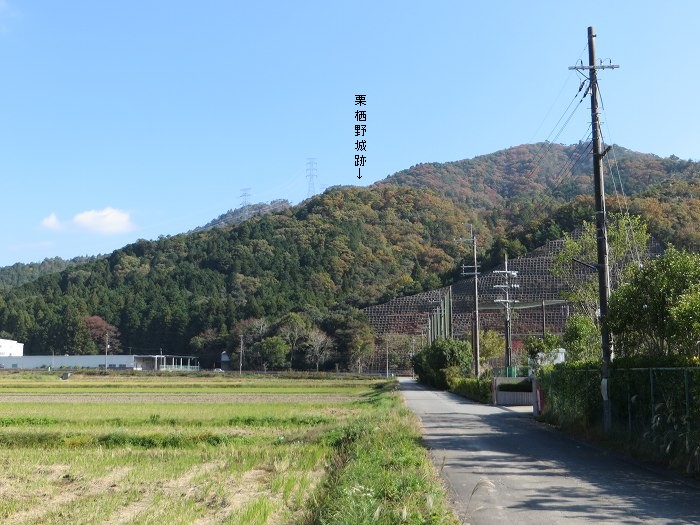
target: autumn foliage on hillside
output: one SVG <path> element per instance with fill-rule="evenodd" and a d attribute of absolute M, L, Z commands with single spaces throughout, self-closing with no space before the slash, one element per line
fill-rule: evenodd
<path fill-rule="evenodd" d="M 502 262 L 504 252 L 515 258 L 594 219 L 589 145 L 536 144 L 520 146 L 471 159 L 441 164 L 420 164 L 396 174 L 370 188 L 336 187 L 295 207 L 284 206 L 233 224 L 219 220 L 205 229 L 152 241 L 140 240 L 105 257 L 65 266 L 60 272 L 50 273 L 19 265 L 6 274 L 10 288 L 0 293 L 0 336 L 24 341 L 26 353 L 94 353 L 103 342 L 89 331 L 86 320 L 96 318 L 118 331 L 121 348 L 149 352 L 192 353 L 213 356 L 237 344 L 236 336 L 251 336 L 250 345 L 286 335 L 279 322 L 291 313 L 300 314 L 309 334 L 318 329 L 333 339 L 336 350 L 347 357 L 371 350 L 371 334 L 359 308 L 455 282 L 468 255 L 468 224 L 472 224 L 479 240 L 479 259 L 483 272 Z M 619 211 L 619 206 L 641 216 L 656 240 L 690 250 L 700 250 L 700 235 L 696 227 L 700 217 L 700 165 L 694 162 L 637 153 L 617 147 L 609 160 L 619 178 L 607 181 L 609 211 Z M 624 203 L 613 190 L 621 181 L 628 199 Z M 265 330 L 246 331 L 245 326 L 266 326 Z M 294 365 L 295 345 L 287 340 Z"/>

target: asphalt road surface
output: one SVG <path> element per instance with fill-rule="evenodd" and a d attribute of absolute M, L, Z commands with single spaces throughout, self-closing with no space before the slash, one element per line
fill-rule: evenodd
<path fill-rule="evenodd" d="M 700 485 L 663 471 L 647 468 L 619 456 L 576 441 L 535 421 L 530 415 L 499 407 L 474 403 L 453 394 L 426 389 L 411 379 L 401 379 L 401 390 L 408 406 L 421 419 L 425 443 L 450 490 L 458 516 L 463 524 L 495 524 L 658 523 L 672 524 L 700 523 Z"/>

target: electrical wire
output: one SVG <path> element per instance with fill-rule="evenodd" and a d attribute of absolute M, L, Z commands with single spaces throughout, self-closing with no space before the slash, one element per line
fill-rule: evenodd
<path fill-rule="evenodd" d="M 572 70 L 567 76 L 560 89 L 558 94 L 547 112 L 543 118 L 540 124 L 537 128 L 533 134 L 533 138 L 531 138 L 530 142 L 534 142 L 534 137 L 536 137 L 542 127 L 557 104 L 567 86 L 571 77 L 579 71 L 576 70 Z M 585 44 L 577 59 L 577 62 L 581 60 L 581 58 L 587 50 L 587 44 Z M 583 86 L 583 82 L 579 88 L 579 93 Z"/>
<path fill-rule="evenodd" d="M 625 226 L 625 235 L 629 252 L 635 262 L 640 266 L 642 265 L 640 250 L 635 241 L 635 233 L 631 218 L 627 196 L 625 192 L 615 148 L 611 140 L 610 151 L 612 154 L 612 163 L 609 155 L 606 155 L 606 164 L 612 181 L 618 207 L 620 213 L 623 218 Z M 601 105 L 605 126 L 609 132 L 609 127 L 607 123 L 607 119 L 601 96 Z M 601 129 L 601 141 L 603 138 L 603 133 Z"/>
<path fill-rule="evenodd" d="M 545 140 L 535 154 L 534 166 L 528 173 L 526 178 L 530 179 L 541 168 L 543 159 L 550 153 L 557 140 L 566 128 L 577 111 L 585 97 L 585 93 L 571 111 L 571 108 L 579 97 L 585 83 L 581 83 L 578 91 L 574 96 Z M 556 131 L 556 135 L 552 139 L 552 134 Z M 563 119 L 564 121 L 563 125 L 559 126 Z"/>

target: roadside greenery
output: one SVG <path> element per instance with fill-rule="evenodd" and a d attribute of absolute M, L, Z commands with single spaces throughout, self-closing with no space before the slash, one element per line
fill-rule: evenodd
<path fill-rule="evenodd" d="M 633 356 L 637 355 L 664 356 L 680 355 L 700 358 L 700 255 L 676 250 L 671 247 L 661 256 L 632 271 L 629 279 L 611 295 L 609 309 L 609 326 L 615 337 L 617 354 L 621 356 Z"/>
<path fill-rule="evenodd" d="M 471 371 L 473 360 L 470 343 L 464 341 L 439 338 L 428 347 L 414 355 L 413 362 L 414 370 L 420 382 L 441 389 L 449 389 L 450 381 L 467 376 Z"/>
<path fill-rule="evenodd" d="M 367 398 L 367 402 L 375 407 L 374 417 L 364 420 L 357 420 L 334 435 L 333 442 L 338 454 L 334 460 L 336 467 L 308 523 L 362 525 L 407 523 L 418 525 L 457 525 L 457 520 L 448 507 L 443 490 L 435 475 L 432 465 L 424 449 L 415 445 L 421 437 L 420 428 L 415 419 L 391 392 L 395 384 L 387 383 L 376 393 Z"/>
<path fill-rule="evenodd" d="M 561 338 L 556 336 L 550 332 L 546 332 L 543 337 L 531 336 L 526 337 L 524 347 L 527 354 L 530 366 L 536 373 L 542 365 L 551 364 L 555 357 L 555 354 L 561 346 Z"/>
<path fill-rule="evenodd" d="M 544 404 L 542 419 L 578 436 L 597 441 L 638 458 L 663 464 L 695 476 L 700 476 L 700 367 L 692 366 L 692 360 L 681 356 L 669 357 L 644 356 L 614 360 L 610 370 L 609 393 L 611 402 L 612 428 L 608 434 L 602 431 L 603 406 L 600 389 L 601 373 L 598 361 L 577 364 L 565 363 L 542 369 L 538 375 L 539 386 Z"/>
<path fill-rule="evenodd" d="M 582 227 L 571 234 L 565 233 L 563 248 L 555 257 L 553 262 L 552 273 L 567 284 L 569 291 L 563 295 L 576 306 L 576 310 L 592 320 L 596 320 L 596 311 L 598 307 L 598 289 L 597 272 L 585 266 L 594 264 L 597 259 L 596 250 L 597 237 L 595 223 L 583 221 Z M 644 255 L 650 237 L 646 225 L 640 218 L 627 215 L 611 214 L 608 225 L 608 241 L 609 249 L 608 256 L 611 278 L 613 283 L 621 281 L 627 268 L 640 254 Z"/>
<path fill-rule="evenodd" d="M 463 377 L 452 381 L 449 387 L 450 391 L 465 398 L 484 403 L 493 403 L 492 382 L 490 377 L 475 378 Z"/>

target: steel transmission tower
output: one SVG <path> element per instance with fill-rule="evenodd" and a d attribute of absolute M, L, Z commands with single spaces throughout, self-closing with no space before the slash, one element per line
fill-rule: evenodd
<path fill-rule="evenodd" d="M 317 176 L 316 159 L 314 158 L 307 158 L 306 167 L 306 176 L 309 180 L 308 184 L 307 199 L 311 197 L 316 193 L 314 180 Z"/>
<path fill-rule="evenodd" d="M 250 197 L 250 192 L 251 188 L 243 188 L 240 195 L 241 201 L 242 216 L 242 220 L 248 220 L 248 211 L 247 207 L 249 206 L 248 197 Z"/>

